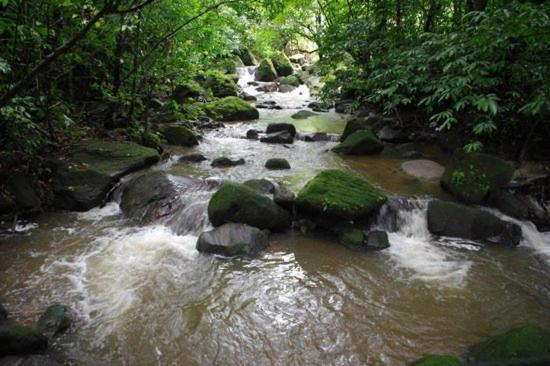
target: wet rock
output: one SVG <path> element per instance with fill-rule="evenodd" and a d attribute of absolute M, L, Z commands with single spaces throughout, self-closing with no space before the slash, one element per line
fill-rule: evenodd
<path fill-rule="evenodd" d="M 222 121 L 230 121 L 253 120 L 259 118 L 259 113 L 257 109 L 245 101 L 237 97 L 228 97 L 211 102 L 206 103 L 204 107 L 206 112 L 210 117 L 218 119 Z"/>
<path fill-rule="evenodd" d="M 179 160 L 182 162 L 196 163 L 204 161 L 208 160 L 207 159 L 205 156 L 199 153 L 192 153 L 194 154 L 190 154 L 182 156 Z"/>
<path fill-rule="evenodd" d="M 458 358 L 454 356 L 446 355 L 427 355 L 418 360 L 414 361 L 415 362 L 409 364 L 409 366 L 465 366 L 465 364 Z"/>
<path fill-rule="evenodd" d="M 269 134 L 284 131 L 288 132 L 292 137 L 296 137 L 296 129 L 294 125 L 293 124 L 285 123 L 272 123 L 267 126 L 266 133 Z"/>
<path fill-rule="evenodd" d="M 377 136 L 381 141 L 393 143 L 404 143 L 410 140 L 407 133 L 400 129 L 395 128 L 388 126 L 384 126 L 377 134 Z"/>
<path fill-rule="evenodd" d="M 339 100 L 335 102 L 335 111 L 338 113 L 348 113 L 349 108 L 351 108 L 354 102 L 353 100 L 345 99 L 343 100 Z"/>
<path fill-rule="evenodd" d="M 485 341 L 473 347 L 468 358 L 477 363 L 499 364 L 530 365 L 546 365 L 550 364 L 550 331 L 537 325 L 530 325 L 512 329 L 506 332 L 489 338 Z M 517 363 L 511 363 L 514 359 Z"/>
<path fill-rule="evenodd" d="M 245 164 L 245 160 L 241 158 L 239 159 L 231 159 L 227 157 L 220 157 L 215 159 L 214 159 L 211 164 L 212 167 L 232 167 Z"/>
<path fill-rule="evenodd" d="M 13 212 L 16 208 L 15 199 L 10 193 L 0 191 L 0 214 L 4 214 Z"/>
<path fill-rule="evenodd" d="M 196 247 L 198 251 L 208 253 L 221 255 L 230 257 L 237 256 L 253 256 L 264 250 L 268 245 L 268 236 L 261 230 L 244 224 L 232 223 L 228 223 L 216 228 L 211 231 L 202 233 L 198 239 Z"/>
<path fill-rule="evenodd" d="M 47 308 L 44 314 L 42 314 L 38 321 L 38 328 L 41 333 L 50 338 L 58 335 L 63 333 L 68 330 L 73 322 L 72 316 L 70 310 L 67 306 L 59 304 L 55 304 Z"/>
<path fill-rule="evenodd" d="M 522 230 L 518 225 L 501 220 L 489 212 L 456 203 L 437 200 L 432 200 L 428 206 L 428 227 L 429 231 L 437 235 L 455 237 L 481 241 L 504 246 L 513 247 L 519 245 L 522 235 Z"/>
<path fill-rule="evenodd" d="M 256 105 L 257 108 L 260 109 L 281 110 L 284 109 L 279 105 L 276 104 L 276 102 L 266 102 L 268 101 L 261 103 Z"/>
<path fill-rule="evenodd" d="M 319 102 L 314 101 L 314 102 L 309 103 L 307 106 L 313 110 L 315 112 L 325 112 L 323 113 L 329 112 L 329 107 L 327 104 Z"/>
<path fill-rule="evenodd" d="M 441 180 L 441 186 L 460 200 L 466 203 L 477 204 L 483 202 L 489 192 L 503 188 L 509 183 L 514 172 L 514 166 L 495 156 L 482 153 L 475 153 L 457 152 L 453 156 L 446 168 Z"/>
<path fill-rule="evenodd" d="M 280 132 L 272 133 L 268 134 L 265 136 L 260 138 L 260 141 L 266 143 L 290 144 L 292 144 L 294 139 L 291 133 L 290 133 L 286 131 L 282 131 Z"/>
<path fill-rule="evenodd" d="M 10 355 L 17 355 L 41 353 L 46 350 L 48 343 L 47 338 L 35 329 L 29 327 L 5 323 L 0 326 L 0 357 Z"/>
<path fill-rule="evenodd" d="M 259 135 L 260 131 L 252 129 L 249 129 L 246 134 L 246 138 L 252 140 L 257 140 L 259 139 Z"/>
<path fill-rule="evenodd" d="M 277 71 L 276 71 L 272 62 L 270 59 L 265 59 L 260 62 L 260 63 L 256 72 L 256 80 L 264 82 L 272 82 L 276 80 L 277 76 Z"/>
<path fill-rule="evenodd" d="M 253 179 L 245 182 L 244 181 L 244 185 L 253 189 L 258 192 L 265 194 L 273 194 L 275 190 L 275 185 L 270 181 L 266 179 Z"/>
<path fill-rule="evenodd" d="M 274 202 L 284 208 L 288 209 L 292 208 L 294 204 L 296 199 L 296 195 L 291 191 L 283 185 L 279 184 L 275 187 L 273 198 Z"/>
<path fill-rule="evenodd" d="M 301 83 L 300 79 L 295 75 L 291 75 L 289 76 L 283 77 L 278 79 L 279 84 L 282 85 L 287 85 L 295 87 L 298 87 Z"/>
<path fill-rule="evenodd" d="M 342 230 L 339 235 L 339 243 L 349 248 L 355 249 L 360 248 L 364 245 L 365 236 L 363 231 L 352 227 L 350 227 Z"/>
<path fill-rule="evenodd" d="M 291 116 L 291 118 L 296 119 L 306 119 L 310 117 L 318 115 L 319 114 L 306 110 L 301 110 Z"/>
<path fill-rule="evenodd" d="M 352 155 L 365 155 L 378 154 L 383 150 L 384 146 L 376 137 L 371 130 L 363 129 L 355 132 L 348 136 L 345 140 L 331 150 L 337 153 Z"/>
<path fill-rule="evenodd" d="M 508 215 L 516 218 L 520 220 L 525 220 L 529 219 L 529 206 L 523 200 L 519 198 L 514 194 L 506 190 L 502 189 L 490 192 L 487 200 L 489 205 L 496 208 L 502 212 Z"/>
<path fill-rule="evenodd" d="M 296 202 L 299 209 L 302 212 L 323 216 L 336 217 L 349 220 L 365 218 L 376 214 L 386 200 L 385 196 L 365 180 L 355 175 L 345 172 L 337 170 L 327 170 L 320 173 L 314 178 L 306 184 L 304 188 L 299 192 Z"/>
<path fill-rule="evenodd" d="M 366 241 L 367 245 L 367 249 L 376 250 L 382 250 L 390 247 L 390 245 L 387 233 L 384 231 L 372 231 L 368 233 Z"/>
<path fill-rule="evenodd" d="M 289 163 L 286 159 L 280 158 L 271 158 L 266 161 L 265 166 L 267 169 L 272 170 L 282 170 L 291 169 L 291 167 Z"/>
<path fill-rule="evenodd" d="M 376 129 L 379 124 L 381 123 L 381 119 L 377 117 L 368 117 L 366 118 L 355 118 L 351 119 L 347 122 L 344 130 L 341 137 L 340 141 L 344 141 L 348 137 L 355 132 L 361 130 L 371 130 Z"/>
<path fill-rule="evenodd" d="M 279 86 L 279 92 L 282 93 L 288 93 L 292 92 L 298 88 L 295 86 L 283 84 Z"/>
<path fill-rule="evenodd" d="M 161 131 L 162 135 L 169 145 L 185 146 L 189 147 L 193 146 L 198 145 L 198 141 L 197 137 L 193 131 L 188 128 L 184 126 L 168 126 Z"/>
<path fill-rule="evenodd" d="M 240 184 L 226 182 L 220 188 L 212 197 L 209 203 L 208 210 L 208 215 L 213 226 L 219 226 L 229 222 L 244 223 L 262 229 L 279 230 L 283 230 L 289 227 L 291 223 L 291 218 L 289 214 L 270 199 L 250 188 L 244 185 Z"/>
<path fill-rule="evenodd" d="M 30 355 L 28 356 L 8 356 L 0 359 L 0 366 L 61 366 L 62 364 L 46 355 Z"/>
<path fill-rule="evenodd" d="M 58 162 L 59 166 L 53 180 L 53 185 L 56 207 L 63 209 L 82 211 L 88 210 L 100 204 L 104 199 L 111 188 L 118 182 L 119 178 L 131 172 L 141 169 L 158 161 L 160 157 L 156 150 L 131 143 L 117 143 L 94 140 L 77 147 L 64 159 Z"/>
<path fill-rule="evenodd" d="M 257 97 L 254 96 L 246 93 L 243 93 L 241 97 L 243 100 L 248 101 L 257 101 Z"/>
<path fill-rule="evenodd" d="M 7 320 L 8 316 L 7 310 L 6 310 L 4 306 L 0 303 L 0 324 Z"/>
<path fill-rule="evenodd" d="M 445 168 L 441 165 L 433 161 L 429 160 L 420 159 L 418 160 L 413 160 L 405 162 L 401 165 L 401 169 L 406 173 L 419 179 L 426 180 L 436 180 L 440 179 L 443 174 Z"/>
<path fill-rule="evenodd" d="M 0 190 L 3 185 L 6 191 L 5 193 L 0 192 L 0 212 L 10 212 L 13 210 L 26 213 L 37 213 L 41 210 L 42 202 L 34 180 L 30 175 L 20 172 L 0 172 Z"/>
<path fill-rule="evenodd" d="M 279 86 L 275 83 L 268 83 L 261 85 L 255 90 L 266 93 L 277 92 L 279 88 Z"/>
<path fill-rule="evenodd" d="M 239 56 L 245 66 L 252 66 L 256 65 L 257 62 L 255 56 L 247 49 L 240 49 L 238 53 Z"/>
<path fill-rule="evenodd" d="M 327 134 L 328 133 L 322 132 L 314 132 L 316 133 L 302 134 L 300 135 L 300 139 L 307 142 L 315 142 L 332 141 L 332 137 Z"/>
<path fill-rule="evenodd" d="M 282 52 L 278 52 L 271 57 L 271 61 L 273 66 L 276 71 L 277 75 L 280 77 L 288 76 L 293 74 L 294 70 L 290 61 L 286 55 Z"/>

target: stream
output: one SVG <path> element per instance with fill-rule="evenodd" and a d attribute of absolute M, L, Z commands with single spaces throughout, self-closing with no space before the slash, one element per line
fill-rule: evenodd
<path fill-rule="evenodd" d="M 223 128 L 204 132 L 201 144 L 193 148 L 171 148 L 171 158 L 149 169 L 166 171 L 173 180 L 189 175 L 208 180 L 232 180 L 240 182 L 259 177 L 284 183 L 296 192 L 322 169 L 334 168 L 355 171 L 393 197 L 378 215 L 375 226 L 388 231 L 391 248 L 378 252 L 353 251 L 338 244 L 336 239 L 320 234 L 293 232 L 271 235 L 269 249 L 256 259 L 224 258 L 201 254 L 195 250 L 197 235 L 211 227 L 205 210 L 212 191 L 189 191 L 192 203 L 181 212 L 148 226 L 138 226 L 122 215 L 115 192 L 113 201 L 84 213 L 61 212 L 44 214 L 36 222 L 18 227 L 19 234 L 0 237 L 0 298 L 14 319 L 23 324 L 33 324 L 48 305 L 57 302 L 69 305 L 77 314 L 75 330 L 59 338 L 53 346 L 53 355 L 77 365 L 284 365 L 288 364 L 373 365 L 403 365 L 428 353 L 459 354 L 488 336 L 530 323 L 550 327 L 550 233 L 539 233 L 530 222 L 519 222 L 524 233 L 521 245 L 515 249 L 492 247 L 457 239 L 435 237 L 427 230 L 426 211 L 430 197 L 449 198 L 436 181 L 421 181 L 401 171 L 401 164 L 407 160 L 387 153 L 375 156 L 343 157 L 329 151 L 337 142 L 309 142 L 298 140 L 288 146 L 243 139 L 249 129 L 264 130 L 270 122 L 293 122 L 299 133 L 314 132 L 341 133 L 347 119 L 331 110 L 300 121 L 289 117 L 313 100 L 305 84 L 290 93 L 260 93 L 248 83 L 254 80 L 254 68 L 239 68 L 239 86 L 262 102 L 275 100 L 282 110 L 261 109 L 259 121 L 228 123 Z M 222 156 L 245 159 L 247 164 L 231 168 L 211 168 L 209 160 L 195 165 L 178 161 L 180 156 L 200 152 L 210 160 Z M 270 171 L 264 168 L 265 160 L 278 156 L 289 160 L 292 170 Z M 444 164 L 447 157 L 432 146 L 423 146 L 422 153 L 429 159 Z M 518 222 L 497 212 L 503 219 Z M 122 184 L 136 175 L 125 177 Z"/>

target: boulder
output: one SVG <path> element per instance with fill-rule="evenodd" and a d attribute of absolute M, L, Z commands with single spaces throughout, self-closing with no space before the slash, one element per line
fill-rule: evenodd
<path fill-rule="evenodd" d="M 58 208 L 81 211 L 88 210 L 100 204 L 105 198 L 110 189 L 118 182 L 119 178 L 131 172 L 141 169 L 158 161 L 160 157 L 156 150 L 131 143 L 110 142 L 93 140 L 76 147 L 62 160 L 58 162 L 58 167 L 52 182 L 55 196 L 55 203 Z"/>
<path fill-rule="evenodd" d="M 279 86 L 275 83 L 271 82 L 269 82 L 256 88 L 257 91 L 267 93 L 273 92 L 277 92 L 279 90 Z M 277 106 L 270 109 L 282 109 L 282 107 Z"/>
<path fill-rule="evenodd" d="M 237 97 L 227 97 L 225 98 L 210 102 L 205 104 L 205 110 L 208 115 L 213 118 L 217 118 L 223 121 L 228 121 L 251 120 L 259 118 L 259 113 L 257 109 L 245 101 Z"/>
<path fill-rule="evenodd" d="M 358 176 L 339 170 L 327 170 L 320 173 L 305 185 L 305 187 L 298 194 L 296 202 L 300 211 L 323 216 L 336 217 L 348 220 L 367 218 L 377 213 L 379 209 L 386 200 L 386 196 L 376 189 L 370 183 Z"/>
<path fill-rule="evenodd" d="M 285 123 L 272 123 L 267 126 L 266 133 L 269 134 L 278 132 L 285 131 L 289 133 L 294 137 L 296 136 L 296 129 L 294 125 L 293 124 Z"/>
<path fill-rule="evenodd" d="M 48 343 L 47 338 L 35 329 L 29 327 L 4 323 L 5 324 L 0 325 L 0 357 L 10 355 L 17 355 L 41 353 L 46 350 Z"/>
<path fill-rule="evenodd" d="M 279 132 L 267 134 L 266 136 L 260 138 L 260 141 L 266 143 L 292 144 L 294 139 L 291 133 L 290 133 L 286 131 L 283 131 Z"/>
<path fill-rule="evenodd" d="M 381 141 L 393 143 L 404 143 L 410 140 L 407 133 L 400 129 L 395 128 L 388 126 L 384 126 L 377 134 L 377 136 Z"/>
<path fill-rule="evenodd" d="M 427 355 L 418 360 L 415 361 L 409 364 L 409 366 L 464 366 L 467 364 L 463 363 L 458 357 L 447 355 Z"/>
<path fill-rule="evenodd" d="M 367 249 L 374 250 L 382 250 L 390 247 L 390 245 L 387 233 L 384 231 L 380 231 L 376 230 L 369 232 L 366 239 L 366 243 Z"/>
<path fill-rule="evenodd" d="M 353 119 L 352 119 L 347 122 L 341 137 L 340 141 L 342 142 L 353 133 L 357 131 L 365 129 L 367 130 L 371 130 L 372 124 L 372 120 L 371 120 L 367 118 L 355 118 Z"/>
<path fill-rule="evenodd" d="M 211 91 L 213 96 L 221 98 L 226 97 L 233 96 L 237 96 L 237 86 L 235 82 L 228 76 L 217 70 L 210 70 L 202 76 L 203 86 Z"/>
<path fill-rule="evenodd" d="M 350 227 L 342 230 L 339 235 L 339 243 L 349 248 L 355 249 L 360 248 L 364 245 L 365 236 L 363 231 L 355 228 Z"/>
<path fill-rule="evenodd" d="M 253 189 L 258 192 L 259 192 L 263 194 L 273 194 L 275 190 L 275 185 L 270 181 L 266 179 L 253 179 L 245 182 L 243 184 Z"/>
<path fill-rule="evenodd" d="M 365 155 L 378 154 L 383 150 L 384 146 L 376 137 L 371 130 L 363 129 L 355 132 L 348 136 L 345 140 L 331 150 L 337 153 L 352 155 Z"/>
<path fill-rule="evenodd" d="M 185 146 L 189 147 L 193 146 L 198 145 L 198 140 L 194 132 L 188 128 L 184 126 L 168 126 L 162 130 L 162 134 L 164 138 L 169 145 Z"/>
<path fill-rule="evenodd" d="M 203 232 L 199 237 L 196 246 L 198 251 L 212 254 L 216 254 L 230 257 L 237 256 L 253 256 L 264 250 L 268 245 L 268 236 L 261 230 L 244 224 L 232 223 L 228 223 L 207 232 Z"/>
<path fill-rule="evenodd" d="M 481 241 L 511 247 L 519 245 L 522 235 L 522 229 L 516 224 L 504 221 L 486 211 L 456 203 L 437 200 L 433 200 L 428 205 L 428 228 L 430 232 L 438 235 L 462 238 Z"/>
<path fill-rule="evenodd" d="M 257 97 L 247 93 L 243 93 L 241 96 L 242 99 L 246 101 L 257 101 Z"/>
<path fill-rule="evenodd" d="M 291 118 L 296 119 L 306 119 L 312 116 L 315 116 L 319 114 L 306 110 L 301 110 L 291 116 Z"/>
<path fill-rule="evenodd" d="M 195 81 L 189 79 L 189 81 L 182 83 L 175 87 L 173 94 L 173 98 L 177 103 L 181 104 L 185 103 L 187 99 L 192 99 L 197 98 L 206 93 L 202 87 Z"/>
<path fill-rule="evenodd" d="M 276 72 L 279 77 L 289 76 L 293 74 L 294 70 L 290 61 L 286 55 L 282 52 L 277 52 L 271 57 L 271 61 Z"/>
<path fill-rule="evenodd" d="M 259 139 L 259 135 L 260 131 L 253 129 L 249 129 L 246 134 L 246 138 L 252 140 L 257 140 Z"/>
<path fill-rule="evenodd" d="M 282 158 L 271 158 L 266 161 L 265 166 L 267 169 L 272 170 L 282 170 L 291 169 L 291 167 L 289 163 L 286 159 Z"/>
<path fill-rule="evenodd" d="M 257 61 L 254 55 L 247 49 L 240 49 L 238 53 L 239 56 L 245 66 L 252 66 L 256 65 Z"/>
<path fill-rule="evenodd" d="M 21 172 L 13 171 L 0 173 L 0 187 L 5 186 L 6 192 L 0 195 L 1 206 L 0 211 L 9 212 L 15 209 L 20 212 L 31 213 L 37 213 L 41 210 L 42 202 L 35 183 L 35 179 L 29 175 Z"/>
<path fill-rule="evenodd" d="M 295 87 L 298 87 L 301 83 L 300 79 L 295 75 L 291 75 L 289 76 L 283 77 L 278 79 L 279 84 L 282 85 L 287 85 Z"/>
<path fill-rule="evenodd" d="M 271 60 L 267 59 L 263 59 L 260 63 L 256 72 L 255 78 L 259 81 L 266 82 L 271 82 L 275 81 L 277 77 L 277 73 Z"/>
<path fill-rule="evenodd" d="M 483 342 L 473 347 L 468 357 L 477 363 L 498 364 L 513 364 L 509 361 L 518 361 L 513 365 L 546 365 L 550 364 L 550 331 L 537 325 L 529 325 L 512 329 L 504 333 L 489 338 Z"/>
<path fill-rule="evenodd" d="M 232 167 L 245 164 L 245 160 L 241 158 L 239 159 L 231 159 L 227 157 L 220 157 L 215 159 L 214 159 L 211 164 L 212 167 Z"/>
<path fill-rule="evenodd" d="M 282 207 L 286 209 L 291 209 L 294 204 L 296 199 L 296 195 L 291 191 L 283 185 L 279 184 L 275 186 L 273 195 L 273 199 L 275 203 Z"/>
<path fill-rule="evenodd" d="M 278 105 L 274 102 L 265 102 L 257 104 L 256 103 L 256 108 L 261 109 L 280 110 L 284 109 L 281 107 L 283 106 Z"/>
<path fill-rule="evenodd" d="M 509 191 L 504 189 L 496 190 L 490 192 L 487 200 L 488 204 L 496 208 L 507 215 L 511 216 L 520 220 L 528 220 L 530 215 L 529 212 L 529 205 L 523 200 L 519 198 L 514 194 Z"/>
<path fill-rule="evenodd" d="M 308 104 L 308 108 L 310 108 L 315 112 L 325 112 L 325 113 L 329 111 L 329 107 L 327 104 L 315 101 Z"/>
<path fill-rule="evenodd" d="M 49 307 L 48 307 L 44 314 L 42 314 L 38 321 L 38 328 L 41 333 L 50 338 L 58 335 L 63 333 L 68 330 L 73 322 L 72 316 L 68 307 L 64 305 L 59 304 L 55 304 Z"/>
<path fill-rule="evenodd" d="M 207 159 L 205 156 L 199 153 L 193 153 L 191 154 L 185 155 L 180 158 L 179 160 L 182 162 L 196 163 L 204 161 L 208 160 Z"/>
<path fill-rule="evenodd" d="M 461 151 L 454 154 L 446 168 L 440 182 L 442 187 L 460 200 L 466 203 L 477 204 L 482 203 L 490 192 L 505 187 L 510 181 L 514 172 L 514 166 L 495 156 L 482 153 L 468 153 Z"/>
<path fill-rule="evenodd" d="M 298 88 L 295 86 L 283 84 L 279 86 L 279 90 L 277 90 L 281 93 L 288 93 L 292 92 Z"/>
<path fill-rule="evenodd" d="M 406 173 L 419 179 L 424 180 L 436 180 L 440 179 L 444 171 L 444 167 L 434 161 L 421 159 L 404 162 L 401 166 L 401 169 Z"/>
<path fill-rule="evenodd" d="M 290 215 L 271 200 L 253 189 L 241 184 L 226 182 L 219 189 L 212 197 L 209 203 L 208 210 L 208 215 L 213 226 L 219 226 L 229 222 L 244 223 L 262 229 L 279 230 L 283 230 L 289 227 L 291 223 L 291 219 Z"/>
<path fill-rule="evenodd" d="M 0 191 L 0 215 L 12 212 L 16 209 L 15 198 L 10 194 L 9 193 Z"/>
<path fill-rule="evenodd" d="M 335 103 L 335 112 L 340 113 L 349 113 L 349 109 L 353 106 L 354 101 L 350 99 L 345 99 L 341 100 L 337 100 Z"/>

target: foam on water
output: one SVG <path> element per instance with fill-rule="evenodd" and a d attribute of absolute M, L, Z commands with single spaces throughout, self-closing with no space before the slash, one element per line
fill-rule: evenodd
<path fill-rule="evenodd" d="M 115 216 L 121 213 L 121 210 L 118 202 L 111 201 L 103 206 L 99 206 L 85 212 L 78 213 L 78 219 L 88 221 L 98 221 L 103 219 L 107 217 Z"/>

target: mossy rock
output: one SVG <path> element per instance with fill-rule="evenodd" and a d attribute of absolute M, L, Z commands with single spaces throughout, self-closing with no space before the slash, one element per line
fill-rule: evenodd
<path fill-rule="evenodd" d="M 281 85 L 287 85 L 296 87 L 300 86 L 301 82 L 299 78 L 298 77 L 294 75 L 290 75 L 290 76 L 283 77 L 278 80 Z"/>
<path fill-rule="evenodd" d="M 219 226 L 231 222 L 248 224 L 248 225 L 262 229 L 283 230 L 289 227 L 291 223 L 291 218 L 288 213 L 277 205 L 270 199 L 251 188 L 241 184 L 227 182 L 223 184 L 217 192 L 212 197 L 209 203 L 208 209 L 208 213 L 211 223 L 215 226 Z"/>
<path fill-rule="evenodd" d="M 327 170 L 320 173 L 310 181 L 306 185 L 299 193 L 297 197 L 297 203 L 299 210 L 323 216 L 328 215 L 351 220 L 365 218 L 377 213 L 379 209 L 386 200 L 386 196 L 361 177 L 345 172 L 338 170 Z"/>
<path fill-rule="evenodd" d="M 70 310 L 67 306 L 59 304 L 54 304 L 48 308 L 44 314 L 39 318 L 38 325 L 38 329 L 45 335 L 49 337 L 53 337 L 63 333 L 69 329 L 73 321 L 71 315 Z"/>
<path fill-rule="evenodd" d="M 317 116 L 318 114 L 311 111 L 305 110 L 301 110 L 291 115 L 292 120 L 293 119 L 297 119 L 299 120 L 303 119 L 306 119 L 313 116 Z"/>
<path fill-rule="evenodd" d="M 465 365 L 460 359 L 454 356 L 446 355 L 427 355 L 418 360 L 414 361 L 415 362 L 409 364 L 409 366 L 460 366 Z"/>
<path fill-rule="evenodd" d="M 197 137 L 193 131 L 188 128 L 184 126 L 168 126 L 162 130 L 162 134 L 164 138 L 169 145 L 184 146 L 190 147 L 198 145 L 198 141 Z"/>
<path fill-rule="evenodd" d="M 366 242 L 367 244 L 367 249 L 376 250 L 382 250 L 390 247 L 390 243 L 389 240 L 388 235 L 385 231 L 375 230 L 368 233 Z"/>
<path fill-rule="evenodd" d="M 48 339 L 37 330 L 29 327 L 17 325 L 4 324 L 0 326 L 0 357 L 8 355 L 16 355 L 40 353 L 46 350 L 48 343 Z"/>
<path fill-rule="evenodd" d="M 532 363 L 521 363 L 527 365 L 550 364 L 550 330 L 534 325 L 529 325 L 523 327 L 515 328 L 501 334 L 489 338 L 485 341 L 473 347 L 470 353 L 471 358 L 477 362 L 502 362 L 512 360 L 529 359 L 533 361 Z"/>
<path fill-rule="evenodd" d="M 275 185 L 270 181 L 266 179 L 253 179 L 245 182 L 244 181 L 244 185 L 253 189 L 258 192 L 265 194 L 273 194 L 275 190 Z"/>
<path fill-rule="evenodd" d="M 249 49 L 244 48 L 244 49 L 239 50 L 238 54 L 240 58 L 245 66 L 253 66 L 257 64 L 257 61 L 255 57 Z"/>
<path fill-rule="evenodd" d="M 224 74 L 218 70 L 210 70 L 204 74 L 201 78 L 203 81 L 203 86 L 211 91 L 213 96 L 221 98 L 231 96 L 237 96 L 237 86 L 233 79 L 229 76 Z"/>
<path fill-rule="evenodd" d="M 441 186 L 463 202 L 473 204 L 477 204 L 482 203 L 490 192 L 505 187 L 510 181 L 514 173 L 514 169 L 513 165 L 495 156 L 482 153 L 467 153 L 463 151 L 459 151 L 454 154 L 446 168 L 441 180 Z"/>
<path fill-rule="evenodd" d="M 352 228 L 347 228 L 342 230 L 339 236 L 339 243 L 349 248 L 355 249 L 359 248 L 363 246 L 365 240 L 365 236 L 363 231 L 358 229 Z"/>
<path fill-rule="evenodd" d="M 354 132 L 365 129 L 370 130 L 377 126 L 379 119 L 374 117 L 364 118 L 354 118 L 348 121 L 341 136 L 340 141 L 343 141 Z"/>
<path fill-rule="evenodd" d="M 354 155 L 368 155 L 380 153 L 384 147 L 382 143 L 374 134 L 370 129 L 363 129 L 355 132 L 350 135 L 341 143 L 332 149 L 332 151 L 343 154 Z"/>
<path fill-rule="evenodd" d="M 193 99 L 205 94 L 205 90 L 194 80 L 189 80 L 184 82 L 183 82 L 176 86 L 173 93 L 173 98 L 177 103 L 181 104 L 185 103 L 189 99 Z"/>
<path fill-rule="evenodd" d="M 232 55 L 220 60 L 216 63 L 216 67 L 226 74 L 236 74 L 237 72 L 237 68 L 245 66 L 243 62 L 239 56 L 237 55 Z"/>
<path fill-rule="evenodd" d="M 259 118 L 259 113 L 257 109 L 245 101 L 237 97 L 227 97 L 206 104 L 204 108 L 208 115 L 213 118 L 217 118 L 223 121 L 255 120 Z"/>
<path fill-rule="evenodd" d="M 265 59 L 260 62 L 260 64 L 257 69 L 256 74 L 256 80 L 264 82 L 271 82 L 276 80 L 277 76 L 277 72 L 274 67 L 273 63 L 269 59 Z"/>
<path fill-rule="evenodd" d="M 275 69 L 278 76 L 281 77 L 288 76 L 293 74 L 294 70 L 290 61 L 286 55 L 282 52 L 277 52 L 271 57 L 271 61 Z"/>

